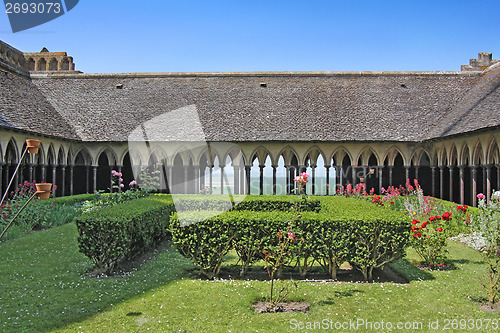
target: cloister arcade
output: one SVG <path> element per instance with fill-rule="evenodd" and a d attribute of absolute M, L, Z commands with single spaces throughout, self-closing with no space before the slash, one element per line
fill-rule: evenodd
<path fill-rule="evenodd" d="M 293 178 L 300 172 L 308 172 L 312 177 L 306 188 L 307 194 L 320 195 L 332 195 L 341 185 L 365 183 L 368 191 L 373 188 L 376 194 L 386 187 L 404 185 L 407 179 L 417 179 L 426 194 L 463 204 L 477 205 L 476 194 L 481 193 L 490 196 L 493 189 L 500 189 L 500 157 L 498 144 L 500 137 L 494 130 L 431 142 L 420 143 L 384 142 L 268 142 L 212 143 L 191 149 L 188 143 L 177 143 L 151 142 L 147 153 L 136 150 L 126 142 L 98 143 L 84 143 L 44 137 L 39 138 L 42 143 L 38 154 L 25 154 L 14 184 L 35 180 L 50 182 L 56 185 L 56 195 L 60 196 L 92 192 L 96 190 L 108 190 L 111 185 L 111 169 L 122 171 L 125 188 L 141 171 L 154 169 L 161 170 L 161 191 L 179 193 L 197 193 L 201 190 L 211 189 L 213 193 L 256 194 L 290 194 L 293 189 Z M 4 192 L 25 147 L 25 138 L 36 138 L 22 133 L 5 131 L 0 138 L 0 187 Z"/>

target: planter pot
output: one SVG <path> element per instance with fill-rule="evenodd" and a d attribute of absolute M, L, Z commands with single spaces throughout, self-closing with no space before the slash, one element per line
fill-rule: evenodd
<path fill-rule="evenodd" d="M 36 186 L 37 191 L 39 200 L 40 199 L 47 199 L 50 197 L 52 185 L 51 183 L 37 183 Z"/>
<path fill-rule="evenodd" d="M 32 139 L 27 139 L 26 142 L 28 150 L 28 153 L 34 154 L 32 153 L 38 153 L 38 151 L 40 144 L 40 140 Z"/>

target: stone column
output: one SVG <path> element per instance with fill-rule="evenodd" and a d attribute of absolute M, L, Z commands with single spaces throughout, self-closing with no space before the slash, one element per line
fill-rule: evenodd
<path fill-rule="evenodd" d="M 330 176 L 329 174 L 330 166 L 328 165 L 325 166 L 326 170 L 326 195 L 328 196 L 330 192 Z"/>
<path fill-rule="evenodd" d="M 409 175 L 410 167 L 411 166 L 404 166 L 405 170 L 405 183 L 410 177 L 410 173 Z"/>
<path fill-rule="evenodd" d="M 440 172 L 440 199 L 445 199 L 444 196 L 444 170 L 445 166 L 444 165 L 440 165 L 442 166 L 439 166 Z"/>
<path fill-rule="evenodd" d="M 260 172 L 259 179 L 259 194 L 262 195 L 263 195 L 264 179 L 264 165 L 259 165 Z"/>
<path fill-rule="evenodd" d="M 209 167 L 209 186 L 210 192 L 213 192 L 213 167 L 215 166 L 211 165 Z"/>
<path fill-rule="evenodd" d="M 277 169 L 278 165 L 272 165 L 273 178 L 272 179 L 273 195 L 276 195 L 277 179 Z"/>
<path fill-rule="evenodd" d="M 419 180 L 419 166 L 417 165 L 414 166 L 415 170 L 415 180 L 416 178 L 418 182 Z"/>
<path fill-rule="evenodd" d="M 70 195 L 73 195 L 74 193 L 74 165 L 69 165 L 69 169 L 70 179 L 69 187 Z"/>
<path fill-rule="evenodd" d="M 453 174 L 455 166 L 453 165 L 448 165 L 449 171 L 449 187 L 450 191 L 449 196 L 449 201 L 453 202 Z"/>
<path fill-rule="evenodd" d="M 24 181 L 24 163 L 20 163 L 18 171 L 15 176 L 15 180 L 14 185 L 17 186 L 18 184 L 22 184 Z"/>
<path fill-rule="evenodd" d="M 486 183 L 487 201 L 489 202 L 491 198 L 491 194 L 492 190 L 491 183 L 492 178 L 491 177 L 491 171 L 492 165 L 490 164 L 486 164 L 488 165 L 485 165 Z"/>
<path fill-rule="evenodd" d="M 89 191 L 90 175 L 90 167 L 89 165 L 85 165 L 86 171 L 86 193 L 87 193 L 91 192 Z"/>
<path fill-rule="evenodd" d="M 168 179 L 167 180 L 170 194 L 175 193 L 173 175 L 173 165 L 166 165 L 167 171 L 167 175 Z"/>
<path fill-rule="evenodd" d="M 4 176 L 4 182 L 7 187 L 10 181 L 9 174 L 11 164 L 10 163 L 6 163 L 5 165 Z M 9 189 L 10 188 L 6 188 L 5 191 L 8 191 Z"/>
<path fill-rule="evenodd" d="M 61 181 L 61 196 L 65 196 L 65 178 L 66 166 L 67 165 L 63 164 L 61 166 L 61 176 L 62 174 Z"/>
<path fill-rule="evenodd" d="M 221 194 L 224 194 L 224 169 L 225 165 L 221 164 L 219 165 L 221 172 Z"/>
<path fill-rule="evenodd" d="M 246 176 L 245 178 L 245 169 L 244 165 L 241 165 L 240 168 L 240 178 L 239 176 L 240 182 L 240 194 L 244 194 L 246 193 L 246 189 L 248 186 L 249 185 L 245 183 Z"/>
<path fill-rule="evenodd" d="M 379 186 L 379 194 L 382 194 L 383 182 L 383 173 L 384 165 L 379 165 L 378 168 Z"/>
<path fill-rule="evenodd" d="M 471 168 L 471 173 L 472 199 L 473 206 L 476 207 L 477 205 L 477 167 L 476 165 L 472 165 Z"/>
<path fill-rule="evenodd" d="M 234 194 L 240 194 L 239 183 L 239 166 L 235 166 L 237 165 L 233 166 L 234 180 Z"/>
<path fill-rule="evenodd" d="M 197 194 L 198 194 L 200 190 L 200 170 L 201 170 L 199 165 L 195 165 L 193 166 L 194 170 L 194 188 L 195 186 L 194 193 Z"/>
<path fill-rule="evenodd" d="M 49 165 L 45 164 L 41 164 L 40 167 L 41 165 L 41 180 L 39 181 L 43 182 L 46 182 L 46 178 L 47 166 Z"/>
<path fill-rule="evenodd" d="M 33 180 L 33 170 L 34 164 L 32 163 L 28 163 L 29 177 L 29 182 L 32 182 Z"/>
<path fill-rule="evenodd" d="M 57 176 L 56 171 L 57 165 L 55 164 L 51 164 L 52 178 L 52 188 L 55 188 L 53 187 L 58 186 L 57 183 Z M 56 193 L 55 191 L 54 193 Z"/>
<path fill-rule="evenodd" d="M 286 165 L 285 164 L 286 172 L 286 183 L 285 194 L 290 194 L 290 179 L 291 167 Z"/>
<path fill-rule="evenodd" d="M 4 162 L 0 162 L 0 191 L 3 196 L 3 168 L 3 167 L 5 164 Z"/>
<path fill-rule="evenodd" d="M 250 183 L 251 179 L 251 166 L 246 165 L 245 167 L 246 179 L 246 194 L 249 195 L 250 195 L 250 191 L 251 185 Z"/>
<path fill-rule="evenodd" d="M 189 185 L 188 177 L 189 177 L 188 173 L 189 169 L 188 171 L 189 166 L 188 165 L 184 165 L 183 167 L 184 175 L 184 193 L 187 194 L 189 193 L 189 189 L 188 185 Z"/>
<path fill-rule="evenodd" d="M 92 165 L 93 184 L 92 188 L 94 193 L 97 189 L 97 171 L 98 165 Z"/>
<path fill-rule="evenodd" d="M 315 173 L 316 166 L 314 165 L 315 166 L 311 166 L 312 172 L 312 176 L 311 174 L 312 180 L 312 195 L 315 195 L 315 184 L 316 180 Z"/>
<path fill-rule="evenodd" d="M 394 186 L 393 181 L 393 170 L 394 166 L 389 166 L 391 165 L 387 166 L 389 173 L 389 186 Z"/>
<path fill-rule="evenodd" d="M 431 166 L 431 186 L 432 188 L 431 193 L 432 197 L 436 197 L 436 193 L 435 188 L 436 183 L 435 179 L 436 175 L 436 166 Z"/>
<path fill-rule="evenodd" d="M 464 205 L 465 199 L 465 172 L 464 174 L 465 165 L 460 165 L 458 166 L 459 170 L 459 175 L 460 193 L 460 201 L 461 205 Z"/>

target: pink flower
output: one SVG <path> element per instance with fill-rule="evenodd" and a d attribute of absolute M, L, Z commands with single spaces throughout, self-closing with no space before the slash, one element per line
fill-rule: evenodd
<path fill-rule="evenodd" d="M 311 176 L 307 174 L 308 173 L 302 172 L 301 175 L 301 177 L 305 178 L 307 181 L 308 176 L 309 177 Z"/>
<path fill-rule="evenodd" d="M 119 182 L 123 182 L 123 178 L 119 178 Z"/>
<path fill-rule="evenodd" d="M 124 188 L 124 184 L 120 184 L 120 186 L 119 184 L 120 188 Z"/>
<path fill-rule="evenodd" d="M 129 184 L 129 186 L 132 186 L 137 185 L 137 182 L 134 180 L 132 180 Z"/>
<path fill-rule="evenodd" d="M 112 170 L 111 172 L 112 176 L 116 176 L 117 175 L 117 171 L 116 170 Z"/>
<path fill-rule="evenodd" d="M 117 172 L 116 174 L 118 177 L 122 177 L 122 173 L 121 172 Z"/>
<path fill-rule="evenodd" d="M 485 198 L 485 195 L 483 193 L 479 193 L 478 195 L 477 193 L 477 198 L 481 200 L 481 199 Z"/>
<path fill-rule="evenodd" d="M 293 240 L 294 238 L 295 240 L 295 236 L 296 236 L 293 232 L 289 231 L 287 234 L 288 238 Z"/>

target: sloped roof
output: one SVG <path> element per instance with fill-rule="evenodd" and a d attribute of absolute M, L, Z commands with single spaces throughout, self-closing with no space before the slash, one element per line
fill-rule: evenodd
<path fill-rule="evenodd" d="M 476 83 L 483 83 L 479 72 L 273 72 L 267 73 L 160 73 L 138 74 L 59 74 L 32 75 L 33 83 L 62 118 L 66 120 L 79 138 L 85 141 L 126 141 L 129 134 L 143 122 L 158 119 L 158 131 L 174 132 L 170 137 L 186 140 L 194 140 L 187 131 L 173 129 L 162 115 L 187 107 L 197 112 L 207 141 L 418 141 L 454 133 L 450 130 L 440 132 L 438 124 L 448 123 L 450 118 L 459 119 L 457 108 L 464 103 L 464 97 L 482 89 Z M 477 119 L 469 119 L 465 127 L 457 126 L 456 130 L 461 131 L 477 129 L 483 123 Z M 490 96 L 493 110 L 498 104 L 498 96 Z M 72 133 L 59 133 L 65 137 Z"/>
<path fill-rule="evenodd" d="M 57 111 L 47 100 L 43 94 L 32 84 L 29 78 L 11 72 L 5 71 L 0 69 L 0 126 L 31 132 L 35 132 L 40 134 L 61 137 L 69 139 L 78 139 L 71 126 Z"/>

